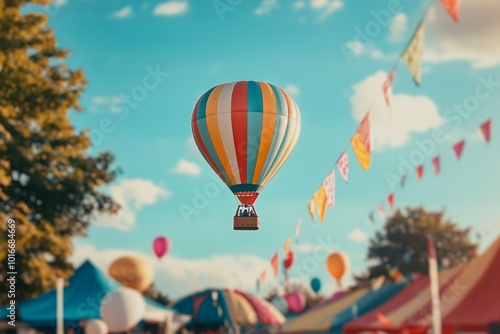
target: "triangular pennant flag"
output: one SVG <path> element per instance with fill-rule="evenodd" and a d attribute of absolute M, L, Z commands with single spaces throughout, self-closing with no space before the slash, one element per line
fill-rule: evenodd
<path fill-rule="evenodd" d="M 400 182 L 400 185 L 403 189 L 406 183 L 407 179 L 407 177 L 408 177 L 405 173 L 405 175 L 403 175 Z"/>
<path fill-rule="evenodd" d="M 276 277 L 278 276 L 279 260 L 279 254 L 277 251 L 273 257 L 270 262 L 271 262 L 271 266 L 273 270 L 274 276 Z"/>
<path fill-rule="evenodd" d="M 441 157 L 437 156 L 433 158 L 432 162 L 434 169 L 436 175 L 440 173 L 440 158 Z"/>
<path fill-rule="evenodd" d="M 387 199 L 389 204 L 390 209 L 392 210 L 394 207 L 394 193 L 391 193 L 388 197 Z"/>
<path fill-rule="evenodd" d="M 390 109 L 390 95 L 394 77 L 395 73 L 396 67 L 394 67 L 389 74 L 387 78 L 383 84 L 383 92 L 386 104 Z"/>
<path fill-rule="evenodd" d="M 325 187 L 322 185 L 319 189 L 314 196 L 314 201 L 316 205 L 316 208 L 318 212 L 320 222 L 324 223 L 327 208 L 327 204 L 328 200 L 326 193 Z"/>
<path fill-rule="evenodd" d="M 351 140 L 351 145 L 355 155 L 362 169 L 365 171 L 370 167 L 371 159 L 371 151 L 370 116 L 370 112 L 368 112 L 361 122 L 355 134 Z"/>
<path fill-rule="evenodd" d="M 416 30 L 410 42 L 405 50 L 402 55 L 402 57 L 407 65 L 408 69 L 414 80 L 414 81 L 418 87 L 420 85 L 421 75 L 421 69 L 420 65 L 422 56 L 425 30 L 425 21 L 422 20 Z"/>
<path fill-rule="evenodd" d="M 486 142 L 490 142 L 491 136 L 491 119 L 480 125 L 479 129 L 484 138 L 485 138 Z"/>
<path fill-rule="evenodd" d="M 261 273 L 259 278 L 263 285 L 264 284 L 265 284 L 267 277 L 267 271 L 265 270 L 263 270 L 262 273 Z"/>
<path fill-rule="evenodd" d="M 286 256 L 290 251 L 291 249 L 291 246 L 292 240 L 290 236 L 285 242 L 284 247 L 284 251 Z"/>
<path fill-rule="evenodd" d="M 315 218 L 314 208 L 315 202 L 315 201 L 314 197 L 313 197 L 308 204 L 308 211 L 310 215 L 313 222 L 314 222 Z"/>
<path fill-rule="evenodd" d="M 418 166 L 417 169 L 417 175 L 419 180 L 421 180 L 423 177 L 424 170 L 424 166 L 422 165 L 420 166 Z"/>
<path fill-rule="evenodd" d="M 461 141 L 456 143 L 453 147 L 453 149 L 458 160 L 459 159 L 460 159 L 465 144 L 465 140 L 461 140 Z"/>
<path fill-rule="evenodd" d="M 335 203 L 335 175 L 333 169 L 327 176 L 324 181 L 323 184 L 325 188 L 325 190 L 327 198 L 327 208 L 330 209 L 334 207 Z"/>
<path fill-rule="evenodd" d="M 378 210 L 379 214 L 382 219 L 385 219 L 385 213 L 383 204 L 379 204 L 378 206 Z"/>
<path fill-rule="evenodd" d="M 368 216 L 369 220 L 371 224 L 374 224 L 375 220 L 374 219 L 374 210 L 370 211 L 370 212 Z"/>
<path fill-rule="evenodd" d="M 298 243 L 299 239 L 301 225 L 302 223 L 301 219 L 299 219 L 296 224 L 295 229 L 296 239 L 296 243 Z"/>
<path fill-rule="evenodd" d="M 459 12 L 460 0 L 441 0 L 442 5 L 455 22 L 459 22 Z"/>
<path fill-rule="evenodd" d="M 347 151 L 346 153 L 345 149 L 337 160 L 336 164 L 341 176 L 346 183 L 348 182 L 348 174 L 349 168 Z"/>

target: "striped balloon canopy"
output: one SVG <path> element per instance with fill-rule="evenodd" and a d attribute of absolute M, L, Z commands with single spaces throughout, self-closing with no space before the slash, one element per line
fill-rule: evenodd
<path fill-rule="evenodd" d="M 300 113 L 295 101 L 282 89 L 269 83 L 250 81 L 240 81 L 219 85 L 209 90 L 200 97 L 195 106 L 192 116 L 192 130 L 195 141 L 201 153 L 212 168 L 243 204 L 253 204 L 261 191 L 270 181 L 286 161 L 293 149 L 298 139 L 300 131 Z"/>

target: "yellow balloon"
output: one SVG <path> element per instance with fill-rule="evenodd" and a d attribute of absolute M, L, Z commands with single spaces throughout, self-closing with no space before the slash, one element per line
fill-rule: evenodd
<path fill-rule="evenodd" d="M 143 292 L 149 288 L 153 281 L 153 270 L 149 264 L 142 258 L 134 256 L 125 256 L 117 259 L 111 264 L 108 271 L 109 275 L 119 282 L 122 286 L 128 287 L 140 292 Z"/>
<path fill-rule="evenodd" d="M 331 253 L 327 259 L 326 264 L 328 270 L 331 276 L 337 281 L 339 285 L 341 280 L 345 275 L 348 271 L 349 261 L 346 255 L 342 253 L 338 252 L 333 252 L 335 253 Z"/>

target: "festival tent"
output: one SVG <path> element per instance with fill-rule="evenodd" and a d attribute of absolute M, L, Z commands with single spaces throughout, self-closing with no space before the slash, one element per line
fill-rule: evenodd
<path fill-rule="evenodd" d="M 500 321 L 500 287 L 499 283 L 500 271 L 500 237 L 484 254 L 476 258 L 466 265 L 440 272 L 439 277 L 442 325 L 444 333 L 453 333 L 459 331 L 481 331 L 486 332 L 489 324 Z M 411 285 L 392 300 L 369 313 L 347 324 L 344 328 L 345 334 L 355 334 L 367 331 L 383 331 L 389 333 L 404 333 L 408 334 L 425 332 L 432 325 L 432 308 L 428 277 L 422 277 Z"/>
<path fill-rule="evenodd" d="M 383 286 L 376 290 L 366 288 L 362 288 L 349 292 L 340 298 L 332 300 L 312 309 L 301 315 L 289 320 L 281 326 L 274 327 L 270 332 L 277 333 L 340 333 L 344 324 L 361 315 L 386 302 L 396 295 L 405 287 L 406 283 L 390 283 Z"/>
<path fill-rule="evenodd" d="M 115 290 L 121 287 L 117 282 L 103 273 L 89 261 L 86 261 L 75 271 L 73 276 L 69 278 L 69 283 L 63 290 L 64 322 L 65 327 L 78 327 L 83 320 L 100 318 L 100 305 L 101 301 L 107 293 Z M 35 328 L 53 328 L 56 324 L 56 290 L 52 290 L 33 299 L 22 302 L 16 305 L 19 312 L 20 320 Z M 172 322 L 180 321 L 188 321 L 185 315 L 179 315 L 172 310 L 148 298 L 144 297 L 146 304 L 146 310 L 144 319 L 148 322 L 159 322 L 172 321 L 170 325 L 175 326 Z M 9 311 L 4 307 L 1 311 L 1 318 L 5 319 Z"/>
<path fill-rule="evenodd" d="M 251 327 L 258 326 L 263 326 L 283 323 L 285 320 L 284 316 L 271 304 L 263 300 L 238 290 L 220 289 L 209 289 L 186 296 L 173 304 L 173 309 L 181 313 L 192 315 L 192 319 L 186 327 L 200 329 L 217 329 L 224 325 L 228 329 L 232 329 L 236 327 L 247 326 Z"/>

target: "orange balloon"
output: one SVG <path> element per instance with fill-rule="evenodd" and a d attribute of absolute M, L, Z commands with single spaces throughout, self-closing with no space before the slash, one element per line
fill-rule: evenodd
<path fill-rule="evenodd" d="M 331 253 L 327 259 L 326 264 L 328 270 L 331 276 L 337 281 L 339 285 L 342 278 L 344 277 L 348 270 L 349 262 L 347 256 L 344 254 L 339 252 Z"/>
<path fill-rule="evenodd" d="M 123 286 L 131 288 L 140 292 L 143 292 L 149 288 L 153 282 L 153 269 L 144 259 L 134 256 L 124 256 L 115 260 L 110 266 L 108 270 L 109 275 L 119 282 Z"/>

